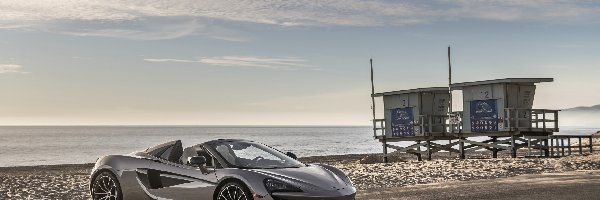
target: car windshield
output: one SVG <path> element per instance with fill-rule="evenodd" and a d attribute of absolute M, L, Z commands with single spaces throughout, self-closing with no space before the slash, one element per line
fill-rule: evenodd
<path fill-rule="evenodd" d="M 265 145 L 258 143 L 243 141 L 220 141 L 209 145 L 214 149 L 232 166 L 240 168 L 288 168 L 305 166 L 304 164 L 287 156 L 283 153 Z"/>

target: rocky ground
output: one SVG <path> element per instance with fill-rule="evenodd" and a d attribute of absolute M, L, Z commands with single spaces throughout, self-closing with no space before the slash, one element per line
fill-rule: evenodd
<path fill-rule="evenodd" d="M 64 165 L 42 166 L 20 167 L 12 167 L 0 168 L 0 199 L 89 199 L 88 190 L 88 182 L 90 171 L 94 164 L 81 164 L 79 165 Z"/>
<path fill-rule="evenodd" d="M 596 132 L 598 133 L 593 134 L 592 142 L 595 146 L 594 145 L 594 150 L 600 150 L 600 131 Z M 583 139 L 581 143 L 582 143 L 583 146 L 585 146 L 589 145 L 589 140 L 587 139 Z M 579 143 L 574 143 L 573 146 L 577 146 L 578 144 Z"/>
<path fill-rule="evenodd" d="M 358 189 L 363 191 L 369 189 L 391 187 L 398 187 L 419 184 L 453 181 L 462 181 L 510 177 L 525 174 L 534 174 L 546 172 L 563 172 L 577 170 L 600 170 L 600 154 L 575 155 L 559 158 L 515 158 L 477 159 L 486 155 L 473 153 L 471 159 L 463 160 L 442 155 L 436 155 L 433 161 L 420 162 L 416 161 L 411 156 L 397 155 L 390 157 L 391 163 L 380 163 L 378 155 L 346 155 L 311 157 L 301 158 L 300 160 L 310 163 L 318 162 L 333 165 L 345 171 L 351 178 Z M 92 164 L 82 164 L 80 165 L 65 165 L 0 168 L 0 199 L 89 199 L 87 182 Z"/>
<path fill-rule="evenodd" d="M 358 189 L 363 190 L 374 188 L 393 187 L 449 181 L 464 181 L 482 179 L 500 178 L 516 176 L 524 174 L 535 174 L 540 173 L 563 172 L 577 170 L 600 170 L 600 154 L 579 156 L 577 155 L 559 158 L 508 158 L 486 159 L 469 159 L 465 160 L 453 159 L 442 159 L 424 162 L 413 161 L 386 163 L 362 164 L 358 162 L 354 163 L 346 163 L 332 164 L 347 173 L 351 178 Z"/>

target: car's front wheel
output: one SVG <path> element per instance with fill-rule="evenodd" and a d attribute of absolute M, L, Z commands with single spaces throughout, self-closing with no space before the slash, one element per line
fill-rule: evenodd
<path fill-rule="evenodd" d="M 91 191 L 92 199 L 97 200 L 121 200 L 123 199 L 120 185 L 116 177 L 111 172 L 105 171 L 97 175 L 94 179 L 92 183 Z"/>
<path fill-rule="evenodd" d="M 237 182 L 230 182 L 228 183 L 227 183 L 221 187 L 217 196 L 216 200 L 253 200 L 252 194 L 246 186 Z"/>

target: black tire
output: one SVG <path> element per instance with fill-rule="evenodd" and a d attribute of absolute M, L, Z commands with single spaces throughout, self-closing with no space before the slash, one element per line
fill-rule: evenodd
<path fill-rule="evenodd" d="M 95 176 L 91 186 L 91 195 L 93 200 L 123 200 L 122 192 L 119 181 L 113 173 L 107 171 L 103 171 Z"/>
<path fill-rule="evenodd" d="M 215 196 L 215 200 L 253 200 L 253 197 L 249 189 L 243 184 L 236 181 L 226 182 L 222 187 L 220 187 Z"/>

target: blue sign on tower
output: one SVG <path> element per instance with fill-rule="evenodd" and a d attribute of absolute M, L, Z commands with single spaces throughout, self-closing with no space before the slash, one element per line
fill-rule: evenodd
<path fill-rule="evenodd" d="M 498 131 L 498 114 L 496 104 L 496 99 L 491 99 L 489 100 L 479 100 L 471 101 L 470 109 L 471 131 L 474 132 L 491 132 Z"/>
<path fill-rule="evenodd" d="M 391 109 L 391 126 L 392 136 L 395 137 L 410 136 L 414 136 L 414 121 L 413 110 L 412 106 L 407 108 L 401 108 Z"/>

